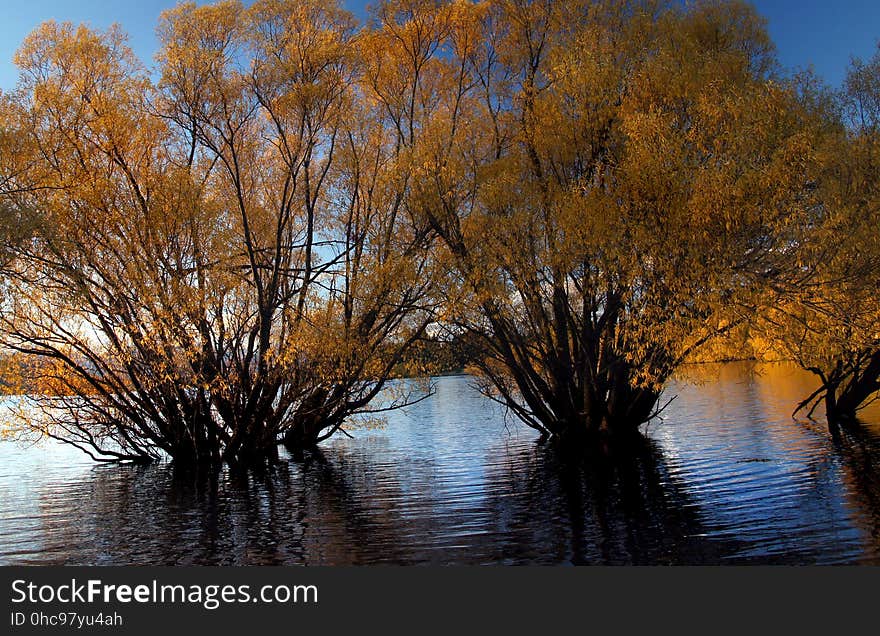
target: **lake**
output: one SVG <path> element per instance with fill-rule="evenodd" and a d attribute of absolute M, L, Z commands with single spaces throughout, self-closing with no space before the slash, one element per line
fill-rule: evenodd
<path fill-rule="evenodd" d="M 297 459 L 286 456 L 273 469 L 215 477 L 177 471 L 171 466 L 97 465 L 73 449 L 51 443 L 29 447 L 0 441 L 0 564 L 170 565 L 357 564 L 880 564 L 880 410 L 865 412 L 865 426 L 832 437 L 823 422 L 795 421 L 789 416 L 795 404 L 814 388 L 813 378 L 789 365 L 736 363 L 698 367 L 688 382 L 673 382 L 666 397 L 677 396 L 659 420 L 648 425 L 645 444 L 629 455 L 565 456 L 551 445 L 539 444 L 534 431 L 505 418 L 501 409 L 477 393 L 467 375 L 436 378 L 436 395 L 402 412 L 392 413 L 383 428 L 353 430 L 354 440 L 339 435 L 323 444 L 320 451 Z"/>

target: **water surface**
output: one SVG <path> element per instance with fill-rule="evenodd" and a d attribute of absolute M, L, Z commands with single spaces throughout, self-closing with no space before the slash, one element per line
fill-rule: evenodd
<path fill-rule="evenodd" d="M 815 385 L 811 377 L 787 365 L 730 364 L 699 369 L 696 384 L 677 382 L 667 396 L 677 395 L 660 420 L 648 426 L 646 443 L 630 455 L 561 456 L 556 449 L 538 443 L 532 430 L 505 419 L 499 408 L 476 393 L 466 376 L 437 378 L 437 395 L 391 417 L 383 429 L 353 431 L 355 439 L 338 436 L 323 444 L 321 451 L 296 460 L 287 456 L 271 470 L 215 477 L 176 471 L 169 466 L 98 466 L 74 450 L 58 445 L 25 446 L 0 441 L 0 564 L 553 564 L 880 563 L 880 442 L 878 410 L 866 412 L 866 426 L 832 437 L 822 422 L 795 422 L 790 410 Z"/>

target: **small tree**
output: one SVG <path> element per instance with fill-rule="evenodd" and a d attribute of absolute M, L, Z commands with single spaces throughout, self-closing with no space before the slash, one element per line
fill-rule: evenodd
<path fill-rule="evenodd" d="M 200 7 L 185 3 L 163 14 L 159 28 L 161 80 L 154 85 L 115 27 L 103 34 L 67 24 L 45 23 L 26 40 L 16 58 L 22 72 L 17 124 L 27 136 L 35 169 L 27 173 L 29 194 L 53 229 L 17 251 L 11 311 L 2 316 L 3 341 L 15 351 L 50 361 L 41 367 L 47 395 L 33 397 L 34 426 L 101 459 L 151 459 L 167 455 L 180 462 L 250 462 L 272 457 L 281 441 L 300 447 L 312 445 L 337 432 L 348 417 L 368 410 L 411 343 L 422 335 L 434 316 L 431 266 L 425 232 L 396 211 L 400 197 L 392 144 L 376 132 L 357 88 L 360 68 L 353 17 L 330 3 L 260 1 L 245 10 L 238 1 Z M 416 395 L 399 395 L 384 407 L 403 405 Z"/>
<path fill-rule="evenodd" d="M 880 283 L 880 153 L 880 55 L 880 51 L 868 62 L 854 60 L 838 98 L 839 132 L 826 147 L 824 176 L 821 181 L 822 215 L 801 242 L 802 277 L 782 294 L 782 300 L 767 313 L 768 323 L 795 360 L 821 380 L 818 389 L 797 406 L 794 415 L 804 411 L 810 417 L 822 403 L 830 423 L 855 419 L 857 412 L 872 401 L 880 388 L 880 305 L 876 296 Z"/>
<path fill-rule="evenodd" d="M 409 202 L 439 235 L 454 283 L 462 290 L 454 299 L 453 322 L 482 341 L 483 354 L 476 363 L 487 394 L 500 401 L 525 423 L 550 436 L 580 438 L 598 433 L 629 434 L 660 411 L 659 396 L 668 378 L 689 355 L 751 315 L 743 310 L 776 274 L 774 262 L 794 249 L 794 239 L 813 209 L 811 185 L 815 180 L 814 124 L 793 90 L 772 78 L 776 58 L 762 21 L 744 2 L 704 2 L 688 5 L 648 1 L 544 2 L 501 0 L 470 6 L 413 2 L 384 4 L 378 15 L 410 55 L 404 74 L 427 95 L 445 92 L 412 153 L 418 167 Z M 394 97 L 413 94 L 420 105 L 422 92 L 393 92 Z"/>

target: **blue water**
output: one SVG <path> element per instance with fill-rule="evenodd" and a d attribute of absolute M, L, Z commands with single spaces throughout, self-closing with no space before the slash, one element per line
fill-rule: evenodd
<path fill-rule="evenodd" d="M 477 394 L 467 376 L 436 378 L 436 396 L 392 416 L 381 429 L 352 429 L 353 440 L 340 435 L 323 444 L 320 452 L 297 459 L 286 456 L 270 470 L 215 476 L 179 472 L 169 465 L 141 467 L 96 465 L 76 450 L 54 444 L 30 446 L 0 441 L 0 564 L 536 564 L 880 563 L 880 414 L 868 410 L 864 426 L 832 437 L 823 422 L 797 422 L 789 417 L 794 404 L 813 389 L 813 378 L 787 365 L 729 364 L 705 367 L 669 387 L 667 397 L 676 396 L 661 420 L 648 425 L 645 444 L 627 453 L 570 454 L 537 442 L 535 432 L 506 418 L 498 406 Z"/>

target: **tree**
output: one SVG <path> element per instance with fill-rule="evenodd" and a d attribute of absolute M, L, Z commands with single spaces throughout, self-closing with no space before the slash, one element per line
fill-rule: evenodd
<path fill-rule="evenodd" d="M 416 342 L 442 334 L 471 354 L 485 392 L 542 434 L 571 439 L 633 433 L 661 409 L 660 395 L 669 377 L 690 355 L 754 316 L 751 308 L 797 277 L 806 228 L 814 227 L 823 123 L 792 84 L 775 79 L 773 48 L 762 22 L 748 5 L 737 1 L 586 0 L 384 1 L 360 30 L 349 13 L 317 1 L 260 0 L 248 8 L 230 0 L 205 7 L 186 3 L 162 15 L 158 83 L 140 66 L 117 28 L 102 33 L 49 22 L 29 37 L 17 55 L 23 82 L 2 112 L 2 129 L 20 131 L 0 173 L 15 173 L 19 195 L 45 217 L 44 230 L 15 248 L 8 310 L 0 320 L 3 344 L 44 362 L 36 367 L 45 388 L 34 399 L 39 429 L 107 459 L 150 458 L 239 463 L 271 456 L 279 440 L 300 448 L 332 436 L 351 415 L 419 399 L 416 393 L 369 406 L 406 362 L 423 363 Z"/>
<path fill-rule="evenodd" d="M 49 361 L 40 368 L 44 395 L 31 397 L 32 425 L 103 460 L 171 458 L 178 462 L 244 463 L 272 457 L 280 440 L 297 447 L 312 445 L 340 430 L 345 419 L 368 410 L 411 343 L 421 337 L 434 317 L 433 276 L 425 231 L 398 212 L 399 188 L 393 145 L 378 132 L 357 89 L 360 67 L 353 18 L 335 5 L 317 1 L 291 2 L 260 0 L 247 9 L 232 1 L 199 7 L 189 2 L 164 13 L 159 26 L 161 79 L 156 84 L 130 52 L 118 27 L 102 33 L 68 24 L 45 23 L 27 39 L 15 58 L 22 71 L 16 124 L 26 133 L 34 169 L 26 172 L 29 194 L 53 229 L 17 251 L 11 311 L 2 317 L 3 341 L 14 351 Z M 386 399 L 385 409 L 417 399 L 416 393 Z"/>
<path fill-rule="evenodd" d="M 880 169 L 880 54 L 879 50 L 869 62 L 854 60 L 838 97 L 835 111 L 827 116 L 838 124 L 837 134 L 831 138 L 824 152 L 824 169 L 821 181 L 821 215 L 800 242 L 802 277 L 782 291 L 781 300 L 765 315 L 769 328 L 802 367 L 814 373 L 820 381 L 818 389 L 799 404 L 794 413 L 804 412 L 810 417 L 822 403 L 829 423 L 855 420 L 858 411 L 871 402 L 880 388 L 880 307 L 876 292 L 880 284 Z"/>
<path fill-rule="evenodd" d="M 455 285 L 463 290 L 453 298 L 451 323 L 481 339 L 483 354 L 477 362 L 486 393 L 504 404 L 522 421 L 549 436 L 581 439 L 603 433 L 626 436 L 660 411 L 659 395 L 669 377 L 695 350 L 752 316 L 744 309 L 775 275 L 777 256 L 791 253 L 799 229 L 809 222 L 815 178 L 815 125 L 792 88 L 772 78 L 776 60 L 762 20 L 742 2 L 702 2 L 682 7 L 676 3 L 613 0 L 553 2 L 500 0 L 477 5 L 400 2 L 382 4 L 375 17 L 406 53 L 393 77 L 407 76 L 411 83 L 394 91 L 375 91 L 390 113 L 442 93 L 413 149 L 414 177 L 408 203 L 437 233 Z"/>

